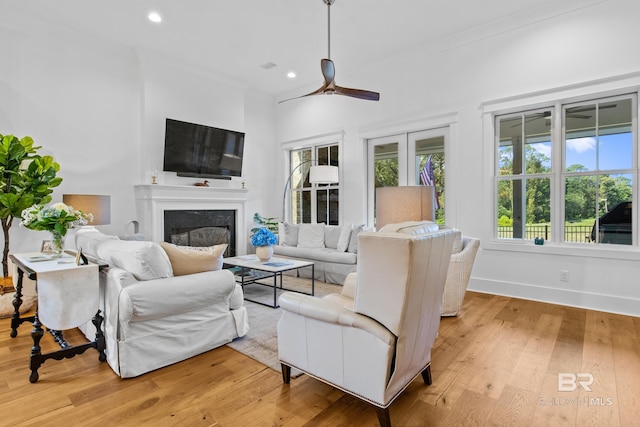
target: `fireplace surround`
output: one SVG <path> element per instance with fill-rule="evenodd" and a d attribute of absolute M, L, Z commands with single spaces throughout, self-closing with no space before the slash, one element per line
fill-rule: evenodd
<path fill-rule="evenodd" d="M 171 242 L 171 227 L 174 233 L 183 233 L 203 227 L 217 227 L 229 229 L 230 240 L 229 245 L 233 251 L 229 251 L 229 256 L 246 254 L 247 231 L 245 207 L 247 190 L 238 188 L 162 185 L 134 185 L 134 190 L 136 201 L 136 209 L 142 232 L 148 240 L 159 242 L 164 241 Z"/>

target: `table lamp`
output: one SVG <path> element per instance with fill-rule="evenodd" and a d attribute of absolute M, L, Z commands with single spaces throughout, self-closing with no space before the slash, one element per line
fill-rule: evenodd
<path fill-rule="evenodd" d="M 435 220 L 435 192 L 433 186 L 400 186 L 396 187 L 380 187 L 376 189 L 376 227 L 379 231 L 384 225 L 408 221 Z"/>
<path fill-rule="evenodd" d="M 93 216 L 93 221 L 88 224 L 90 226 L 110 224 L 110 196 L 106 195 L 96 195 L 74 194 L 63 194 L 63 203 L 74 208 L 74 209 L 79 210 L 86 214 L 91 213 Z"/>

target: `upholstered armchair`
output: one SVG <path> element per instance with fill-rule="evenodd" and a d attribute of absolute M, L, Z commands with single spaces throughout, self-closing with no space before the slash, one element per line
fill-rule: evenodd
<path fill-rule="evenodd" d="M 277 326 L 279 357 L 282 365 L 283 381 L 289 384 L 292 367 L 297 369 L 369 403 L 375 407 L 381 425 L 390 425 L 389 406 L 414 379 L 421 374 L 426 385 L 431 383 L 430 359 L 432 346 L 438 334 L 444 286 L 450 261 L 455 230 L 439 230 L 436 224 L 429 222 L 413 222 L 399 227 L 393 232 L 363 232 L 359 234 L 358 270 L 347 277 L 341 293 L 320 298 L 294 293 L 283 293 L 279 301 L 284 313 Z"/>
<path fill-rule="evenodd" d="M 467 236 L 462 236 L 459 231 L 454 242 L 454 247 L 448 271 L 443 300 L 442 311 L 441 316 L 456 316 L 460 310 L 469 281 L 471 273 L 480 244 L 480 240 L 476 238 Z"/>

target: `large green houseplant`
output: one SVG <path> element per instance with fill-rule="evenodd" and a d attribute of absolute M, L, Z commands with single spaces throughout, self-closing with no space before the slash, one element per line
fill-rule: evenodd
<path fill-rule="evenodd" d="M 23 210 L 35 204 L 43 205 L 51 201 L 52 188 L 57 187 L 62 182 L 62 178 L 58 177 L 59 165 L 51 156 L 41 156 L 36 153 L 40 146 L 35 146 L 32 138 L 28 136 L 19 139 L 12 135 L 0 135 L 0 217 L 4 238 L 4 246 L 2 264 L 4 277 L 8 277 L 9 231 L 15 217 L 20 218 Z"/>

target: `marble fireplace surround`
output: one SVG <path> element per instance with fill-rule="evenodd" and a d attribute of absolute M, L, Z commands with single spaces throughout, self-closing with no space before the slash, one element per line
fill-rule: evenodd
<path fill-rule="evenodd" d="M 140 230 L 148 240 L 159 242 L 165 240 L 164 231 L 164 211 L 223 210 L 232 210 L 236 212 L 235 221 L 236 226 L 235 235 L 235 241 L 236 255 L 246 255 L 247 239 L 247 221 L 245 209 L 247 189 L 231 188 L 149 184 L 151 185 L 134 185 L 134 191 L 136 202 L 137 217 L 140 224 Z"/>

